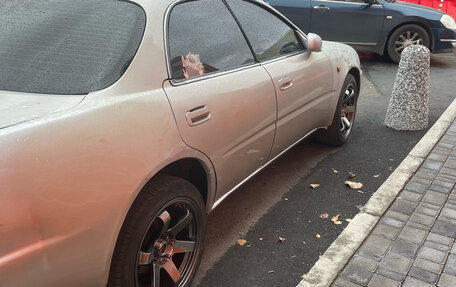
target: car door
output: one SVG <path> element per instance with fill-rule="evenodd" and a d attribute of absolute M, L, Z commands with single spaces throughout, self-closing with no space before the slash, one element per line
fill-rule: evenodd
<path fill-rule="evenodd" d="M 217 190 L 216 199 L 219 199 L 265 163 L 272 147 L 275 129 L 276 104 L 274 87 L 267 72 L 257 63 L 237 23 L 222 0 L 201 0 L 180 3 L 172 9 L 168 17 L 169 21 L 167 35 L 170 80 L 164 82 L 164 89 L 169 99 L 181 136 L 186 144 L 206 154 L 213 163 L 217 178 Z"/>
<path fill-rule="evenodd" d="M 309 53 L 296 37 L 296 32 L 287 22 L 276 15 L 268 8 L 254 2 L 231 0 L 226 0 L 238 19 L 259 61 L 271 77 L 276 91 L 278 112 L 277 119 L 277 128 L 271 158 L 275 157 L 288 147 L 325 122 L 329 116 L 329 101 L 333 91 L 332 65 L 324 53 Z"/>
<path fill-rule="evenodd" d="M 383 6 L 377 2 L 371 5 L 364 3 L 363 0 L 351 0 L 347 1 L 339 0 L 312 0 L 312 12 L 310 28 L 311 32 L 319 34 L 324 40 L 328 40 L 342 42 L 352 45 L 371 46 L 377 45 L 385 19 Z"/>

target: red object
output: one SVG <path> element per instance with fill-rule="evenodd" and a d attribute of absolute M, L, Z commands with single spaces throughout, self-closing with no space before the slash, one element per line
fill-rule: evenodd
<path fill-rule="evenodd" d="M 446 13 L 453 17 L 454 18 L 456 18 L 456 0 L 449 0 L 451 1 L 446 0 L 448 1 L 447 9 Z"/>

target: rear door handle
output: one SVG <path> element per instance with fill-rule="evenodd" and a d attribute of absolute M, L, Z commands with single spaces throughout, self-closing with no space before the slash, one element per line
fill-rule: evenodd
<path fill-rule="evenodd" d="M 210 109 L 205 105 L 201 106 L 199 106 L 188 111 L 187 111 L 186 115 L 186 119 L 189 126 L 194 126 L 198 125 L 207 121 L 211 118 Z"/>
<path fill-rule="evenodd" d="M 319 10 L 320 12 L 324 12 L 330 10 L 330 7 L 328 7 L 324 5 L 317 5 L 319 6 L 314 6 L 313 9 L 315 10 Z"/>
<path fill-rule="evenodd" d="M 292 87 L 293 85 L 292 78 L 290 76 L 286 76 L 282 78 L 279 81 L 280 90 L 283 91 L 288 89 Z"/>

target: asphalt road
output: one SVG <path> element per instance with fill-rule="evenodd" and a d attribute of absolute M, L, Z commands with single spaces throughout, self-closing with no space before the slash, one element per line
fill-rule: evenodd
<path fill-rule="evenodd" d="M 207 287 L 240 286 L 295 286 L 348 224 L 346 220 L 354 217 L 359 211 L 357 206 L 364 205 L 370 197 L 421 138 L 427 130 L 415 132 L 398 132 L 385 127 L 383 123 L 398 67 L 382 57 L 370 54 L 360 54 L 364 74 L 356 121 L 351 139 L 344 147 L 336 148 L 319 145 L 309 141 L 302 143 L 282 157 L 270 167 L 250 181 L 222 203 L 209 217 L 208 233 L 203 261 L 193 285 Z M 456 53 L 431 56 L 431 85 L 429 127 L 433 124 L 456 96 Z M 355 180 L 363 183 L 362 193 L 344 187 L 344 183 L 349 172 L 356 174 Z M 336 225 L 330 219 L 339 213 L 342 224 Z M 243 247 L 236 243 L 238 239 L 244 239 L 248 242 Z M 309 187 L 314 183 L 321 185 L 316 190 Z M 322 213 L 328 213 L 329 218 L 319 218 Z M 284 242 L 279 242 L 279 237 L 285 238 Z M 336 175 L 332 169 L 338 170 Z"/>

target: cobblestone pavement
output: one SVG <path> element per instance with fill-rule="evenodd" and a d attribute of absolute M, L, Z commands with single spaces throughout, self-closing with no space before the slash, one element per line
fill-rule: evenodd
<path fill-rule="evenodd" d="M 455 120 L 393 203 L 332 285 L 337 287 L 360 286 L 378 287 L 401 286 L 412 287 L 439 286 L 452 287 L 456 286 L 456 186 L 456 120 Z"/>

